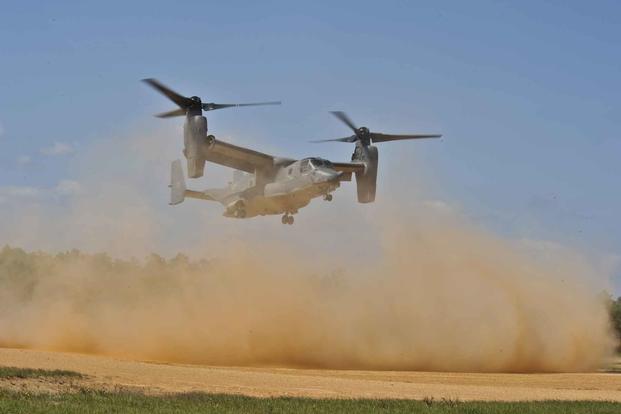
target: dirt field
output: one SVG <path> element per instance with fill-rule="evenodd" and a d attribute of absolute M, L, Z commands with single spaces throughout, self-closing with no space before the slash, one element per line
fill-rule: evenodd
<path fill-rule="evenodd" d="M 621 374 L 605 373 L 570 374 L 494 374 L 415 372 L 311 370 L 272 368 L 246 368 L 169 364 L 124 360 L 99 356 L 13 349 L 0 349 L 0 365 L 27 368 L 60 369 L 76 371 L 86 375 L 86 379 L 60 384 L 61 391 L 71 387 L 140 389 L 148 393 L 160 393 L 200 391 L 214 393 L 233 393 L 251 396 L 294 396 L 340 398 L 396 398 L 419 399 L 427 397 L 465 400 L 606 400 L 621 401 Z M 32 380 L 0 380 L 0 387 L 51 391 L 58 385 Z"/>

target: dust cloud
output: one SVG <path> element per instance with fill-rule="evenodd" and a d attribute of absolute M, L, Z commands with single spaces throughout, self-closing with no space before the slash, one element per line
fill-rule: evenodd
<path fill-rule="evenodd" d="M 591 370 L 599 366 L 612 348 L 606 311 L 598 295 L 583 281 L 588 265 L 572 260 L 543 261 L 533 258 L 510 243 L 441 214 L 419 212 L 401 223 L 384 223 L 379 258 L 371 267 L 352 261 L 340 271 L 325 274 L 317 270 L 312 253 L 285 247 L 238 241 L 222 249 L 215 260 L 194 264 L 182 258 L 167 264 L 155 256 L 141 264 L 123 260 L 107 266 L 100 256 L 75 256 L 49 260 L 30 284 L 6 284 L 0 293 L 0 345 L 42 349 L 84 352 L 152 360 L 231 365 L 263 365 L 361 369 L 478 371 L 514 372 Z"/>
<path fill-rule="evenodd" d="M 156 240 L 187 239 L 180 249 L 192 245 L 192 255 L 207 261 L 168 260 L 153 256 L 142 262 L 129 259 L 113 260 L 92 254 L 42 258 L 30 278 L 4 273 L 0 288 L 0 346 L 94 353 L 127 358 L 222 365 L 307 367 L 345 369 L 431 370 L 489 372 L 586 371 L 598 368 L 614 348 L 607 313 L 595 282 L 597 270 L 573 252 L 560 251 L 538 256 L 532 248 L 476 227 L 455 212 L 424 203 L 412 203 L 413 207 L 391 212 L 386 197 L 367 218 L 324 206 L 314 213 L 311 205 L 304 220 L 291 227 L 272 221 L 238 221 L 219 218 L 218 208 L 197 204 L 157 213 L 152 207 L 166 202 L 147 198 L 156 184 L 131 181 L 157 170 L 153 177 L 159 187 L 166 179 L 168 154 L 140 159 L 141 147 L 113 165 L 114 174 L 105 176 L 106 152 L 96 149 L 96 159 L 83 161 L 89 170 L 97 169 L 90 183 L 87 175 L 79 176 L 85 192 L 60 210 L 34 206 L 19 220 L 2 219 L 6 234 L 26 243 L 45 239 L 44 248 L 53 250 L 55 240 L 84 250 L 84 243 L 114 254 L 159 251 Z M 346 206 L 354 203 L 352 194 L 344 196 Z M 34 221 L 38 227 L 15 228 Z M 130 164 L 131 173 L 116 168 Z"/>

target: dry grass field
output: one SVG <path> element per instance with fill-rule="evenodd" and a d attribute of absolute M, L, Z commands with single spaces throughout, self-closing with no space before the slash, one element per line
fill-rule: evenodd
<path fill-rule="evenodd" d="M 0 349 L 0 366 L 50 370 L 66 370 L 76 372 L 83 376 L 53 377 L 0 378 L 0 388 L 18 391 L 66 392 L 75 389 L 139 391 L 149 395 L 201 392 L 213 394 L 232 394 L 256 397 L 297 397 L 350 399 L 354 398 L 377 399 L 422 399 L 473 401 L 523 401 L 546 400 L 621 401 L 621 375 L 612 372 L 547 374 L 512 374 L 331 370 L 272 368 L 218 367 L 125 360 L 101 356 L 14 349 Z"/>

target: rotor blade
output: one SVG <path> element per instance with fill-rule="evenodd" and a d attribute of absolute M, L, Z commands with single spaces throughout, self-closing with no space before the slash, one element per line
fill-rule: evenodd
<path fill-rule="evenodd" d="M 335 142 L 344 142 L 351 143 L 355 142 L 359 139 L 358 138 L 355 134 L 351 136 L 342 138 L 332 139 L 316 140 L 308 141 L 312 143 Z"/>
<path fill-rule="evenodd" d="M 380 142 L 384 142 L 398 140 L 418 139 L 435 138 L 439 138 L 443 136 L 440 134 L 421 134 L 399 135 L 388 134 L 376 133 L 370 133 L 370 137 L 373 143 Z"/>
<path fill-rule="evenodd" d="M 344 123 L 357 134 L 357 129 L 358 129 L 351 120 L 344 112 L 340 111 L 331 111 L 332 114 Z"/>
<path fill-rule="evenodd" d="M 190 98 L 183 96 L 172 90 L 155 79 L 151 78 L 143 79 L 143 81 L 167 97 L 172 101 L 182 108 L 186 108 L 192 105 L 193 102 Z"/>
<path fill-rule="evenodd" d="M 247 103 L 237 104 L 227 104 L 207 103 L 203 103 L 202 106 L 203 110 L 207 111 L 226 108 L 231 107 L 238 107 L 255 106 L 276 105 L 280 105 L 283 103 L 280 101 L 270 101 L 268 102 Z"/>
<path fill-rule="evenodd" d="M 174 110 L 154 115 L 157 117 L 162 118 L 166 118 L 186 115 L 186 109 L 183 108 L 179 108 Z"/>

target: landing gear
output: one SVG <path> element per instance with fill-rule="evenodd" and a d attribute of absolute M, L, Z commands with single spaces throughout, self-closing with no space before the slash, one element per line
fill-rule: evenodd
<path fill-rule="evenodd" d="M 245 208 L 245 204 L 242 200 L 238 200 L 235 204 L 234 217 L 239 218 L 245 218 L 247 214 Z"/>
<path fill-rule="evenodd" d="M 324 200 L 329 202 L 333 200 L 333 196 L 330 194 L 325 194 L 324 196 Z"/>
<path fill-rule="evenodd" d="M 284 214 L 281 219 L 282 224 L 286 224 L 291 225 L 294 223 L 294 217 L 288 213 Z"/>

